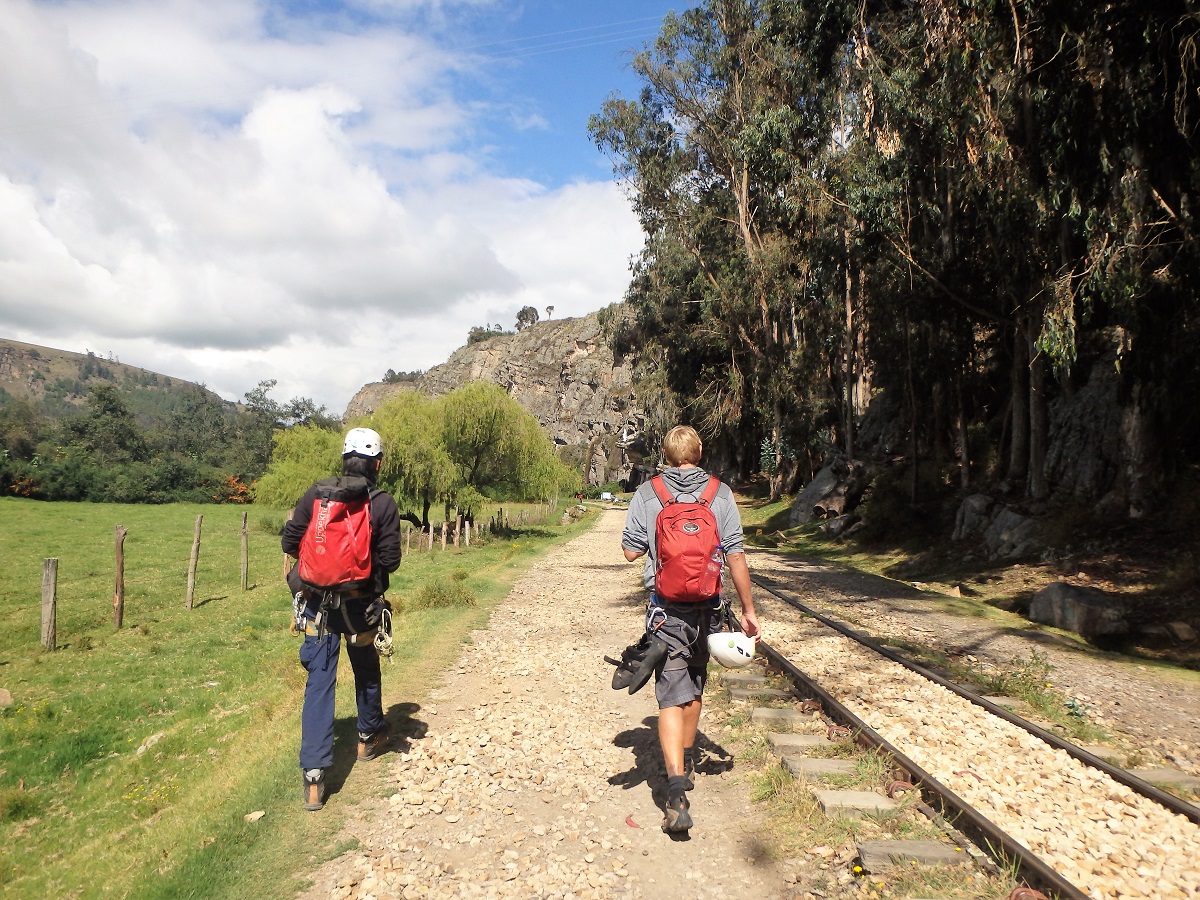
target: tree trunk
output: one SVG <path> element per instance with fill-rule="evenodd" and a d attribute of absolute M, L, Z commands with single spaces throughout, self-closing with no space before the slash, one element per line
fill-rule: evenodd
<path fill-rule="evenodd" d="M 768 502 L 772 503 L 777 502 L 782 493 L 782 487 L 784 479 L 785 461 L 783 457 L 781 419 L 781 412 L 776 405 L 773 419 L 771 433 L 771 444 L 774 455 L 774 469 L 769 480 L 770 490 Z"/>
<path fill-rule="evenodd" d="M 853 459 L 855 454 L 855 388 L 856 384 L 854 343 L 855 339 L 854 331 L 855 325 L 852 262 L 849 229 L 844 229 L 843 234 L 845 253 L 845 294 L 844 298 L 845 314 L 845 330 L 843 344 L 843 362 L 845 451 L 848 459 Z"/>
<path fill-rule="evenodd" d="M 910 447 L 909 452 L 911 468 L 910 497 L 910 502 L 915 505 L 918 501 L 919 495 L 919 458 L 918 427 L 918 414 L 911 345 L 911 325 L 906 311 L 905 318 L 908 398 L 910 409 Z"/>
<path fill-rule="evenodd" d="M 1011 403 L 1011 431 L 1007 480 L 1015 486 L 1024 483 L 1028 470 L 1029 448 L 1029 429 L 1030 423 L 1028 377 L 1029 358 L 1027 340 L 1023 323 L 1020 319 L 1014 332 L 1010 395 Z"/>
<path fill-rule="evenodd" d="M 969 435 L 963 393 L 962 377 L 961 372 L 956 381 L 956 420 L 957 440 L 959 447 L 960 475 L 960 486 L 964 493 L 968 491 L 970 486 L 970 464 Z"/>
<path fill-rule="evenodd" d="M 1046 395 L 1046 367 L 1044 354 L 1035 346 L 1036 326 L 1030 322 L 1027 345 L 1030 349 L 1031 356 L 1029 368 L 1029 453 L 1027 493 L 1030 498 L 1040 500 L 1048 496 L 1049 491 L 1045 473 L 1045 462 L 1048 443 L 1048 405 Z"/>

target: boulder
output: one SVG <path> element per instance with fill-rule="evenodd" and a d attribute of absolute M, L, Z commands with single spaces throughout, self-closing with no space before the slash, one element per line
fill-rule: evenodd
<path fill-rule="evenodd" d="M 1179 642 L 1190 643 L 1196 641 L 1196 631 L 1188 623 L 1180 621 L 1175 621 L 1167 623 L 1166 627 L 1172 638 Z"/>
<path fill-rule="evenodd" d="M 954 541 L 976 540 L 980 542 L 989 559 L 1010 559 L 1028 556 L 1037 552 L 1041 546 L 1036 519 L 1024 515 L 986 495 L 974 494 L 965 498 L 957 511 L 955 528 L 952 537 Z"/>
<path fill-rule="evenodd" d="M 863 464 L 855 460 L 835 459 L 823 468 L 801 492 L 793 503 L 789 518 L 789 526 L 794 527 L 822 518 L 833 518 L 851 513 L 857 506 L 868 483 L 868 476 Z"/>
<path fill-rule="evenodd" d="M 1128 608 L 1122 599 L 1094 588 L 1084 587 L 1061 581 L 1052 583 L 1035 594 L 1030 605 L 1029 618 L 1033 621 L 1076 633 L 1088 640 L 1127 634 L 1129 630 Z"/>
<path fill-rule="evenodd" d="M 990 513 L 995 501 L 989 496 L 981 494 L 974 494 L 965 498 L 957 511 L 955 528 L 951 538 L 956 542 L 984 532 L 990 523 Z"/>
<path fill-rule="evenodd" d="M 827 465 L 819 471 L 810 483 L 802 490 L 793 503 L 789 518 L 789 526 L 794 527 L 813 521 L 817 516 L 815 509 L 819 501 L 828 495 L 838 485 L 838 478 L 834 473 L 832 465 Z"/>
<path fill-rule="evenodd" d="M 1036 553 L 1040 547 L 1035 520 L 1023 515 L 1008 507 L 1000 507 L 983 535 L 990 556 L 994 558 L 1020 558 Z"/>

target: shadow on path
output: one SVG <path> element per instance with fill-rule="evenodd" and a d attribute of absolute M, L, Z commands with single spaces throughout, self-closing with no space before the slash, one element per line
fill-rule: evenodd
<path fill-rule="evenodd" d="M 650 788 L 652 800 L 659 809 L 664 811 L 667 799 L 667 777 L 658 738 L 658 716 L 647 716 L 640 727 L 620 732 L 613 739 L 614 746 L 632 749 L 635 763 L 632 768 L 608 777 L 608 783 L 628 790 L 644 783 Z M 717 775 L 733 770 L 734 757 L 720 745 L 712 741 L 701 731 L 697 735 L 697 773 L 707 776 Z M 688 840 L 687 832 L 669 835 L 674 840 Z"/>
<path fill-rule="evenodd" d="M 330 797 L 340 791 L 357 761 L 358 734 L 356 728 L 357 714 L 336 719 L 334 729 L 334 761 L 332 766 L 326 770 L 326 781 Z M 385 720 L 392 726 L 392 739 L 381 755 L 409 752 L 413 741 L 423 738 L 428 730 L 428 723 L 414 717 L 421 708 L 417 703 L 405 702 L 391 705 L 385 712 Z"/>

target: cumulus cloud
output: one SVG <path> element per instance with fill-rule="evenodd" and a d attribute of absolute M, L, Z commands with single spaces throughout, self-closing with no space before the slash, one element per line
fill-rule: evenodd
<path fill-rule="evenodd" d="M 346 7 L 347 27 L 295 20 L 250 0 L 54 3 L 5 0 L 0 57 L 0 331 L 17 339 L 78 350 L 114 351 L 122 360 L 205 383 L 232 398 L 273 377 L 281 397 L 308 395 L 339 413 L 357 387 L 391 369 L 427 368 L 445 359 L 474 325 L 511 319 L 522 305 L 555 306 L 555 317 L 583 314 L 621 298 L 627 279 L 626 261 L 641 241 L 627 203 L 611 183 L 598 180 L 551 188 L 487 171 L 486 159 L 469 151 L 477 105 L 453 90 L 473 63 L 440 50 L 385 15 L 365 22 Z M 422 3 L 363 3 L 358 11 L 410 10 Z M 426 7 L 445 14 L 450 4 L 430 3 Z"/>

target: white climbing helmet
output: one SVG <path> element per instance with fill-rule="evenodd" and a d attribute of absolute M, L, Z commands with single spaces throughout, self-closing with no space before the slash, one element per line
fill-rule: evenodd
<path fill-rule="evenodd" d="M 382 455 L 382 441 L 380 435 L 375 431 L 368 428 L 357 427 L 350 430 L 345 437 L 343 455 L 354 454 L 369 458 L 375 458 Z"/>
<path fill-rule="evenodd" d="M 750 662 L 755 652 L 755 642 L 753 638 L 746 635 L 740 631 L 724 631 L 711 634 L 708 638 L 708 645 L 710 654 L 718 663 L 727 668 L 736 668 L 744 666 Z"/>

